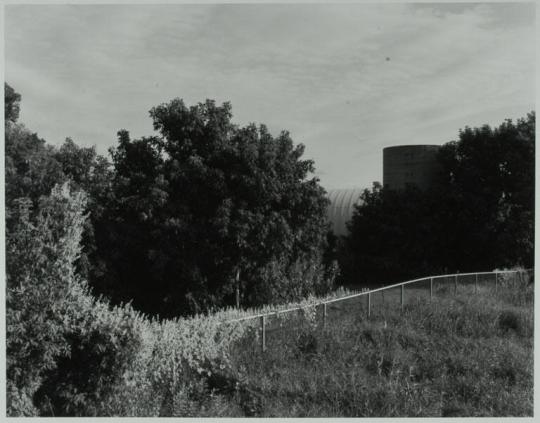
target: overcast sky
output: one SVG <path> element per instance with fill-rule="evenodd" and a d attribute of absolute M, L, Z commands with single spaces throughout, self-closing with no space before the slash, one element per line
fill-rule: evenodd
<path fill-rule="evenodd" d="M 327 188 L 370 187 L 373 180 L 382 181 L 382 147 L 400 144 L 440 144 L 455 139 L 463 126 L 496 125 L 506 118 L 519 118 L 535 108 L 535 11 L 533 3 L 477 4 L 236 5 L 93 5 L 5 6 L 5 79 L 23 96 L 20 121 L 51 143 L 58 144 L 69 136 L 82 145 L 96 145 L 101 154 L 116 143 L 116 132 L 124 127 L 136 138 L 153 132 L 148 109 L 178 96 L 191 104 L 210 98 L 233 103 L 233 120 L 238 124 L 265 123 L 275 135 L 282 129 L 290 130 L 293 139 L 306 145 L 306 157 L 314 159 L 321 182 Z"/>

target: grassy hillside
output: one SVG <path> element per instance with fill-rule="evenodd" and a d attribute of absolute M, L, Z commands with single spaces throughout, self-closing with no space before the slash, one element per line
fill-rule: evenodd
<path fill-rule="evenodd" d="M 88 416 L 279 416 L 533 416 L 533 285 L 524 280 L 514 284 L 501 280 L 496 293 L 488 280 L 483 280 L 475 294 L 470 284 L 459 287 L 456 296 L 452 281 L 438 284 L 433 301 L 429 302 L 429 289 L 407 288 L 403 312 L 400 307 L 401 289 L 386 292 L 385 297 L 373 295 L 371 318 L 366 317 L 366 295 L 328 305 L 328 317 L 324 325 L 320 306 L 274 316 L 267 320 L 266 351 L 262 353 L 258 319 L 224 324 L 224 321 L 262 311 L 269 312 L 271 307 L 259 310 L 225 310 L 210 315 L 162 321 L 148 319 L 126 306 L 111 308 L 79 287 L 73 294 L 80 310 L 91 310 L 92 314 L 77 316 L 76 330 L 70 332 L 71 354 L 58 359 L 57 366 L 45 371 L 32 396 L 11 386 L 8 392 L 9 415 Z M 299 305 L 305 307 L 318 299 L 308 298 Z M 16 363 L 23 370 L 25 363 Z"/>
<path fill-rule="evenodd" d="M 297 328 L 268 333 L 268 350 L 262 354 L 256 340 L 246 340 L 234 348 L 230 370 L 207 377 L 206 383 L 221 406 L 194 410 L 194 414 L 297 417 L 340 416 L 533 416 L 533 292 L 532 285 L 501 286 L 497 293 L 485 286 L 475 295 L 464 292 L 455 296 L 450 293 L 436 297 L 431 304 L 423 299 L 409 302 L 402 313 L 392 304 L 378 318 L 367 320 L 364 313 L 346 313 L 338 320 L 333 320 L 323 329 L 320 324 L 304 324 Z"/>

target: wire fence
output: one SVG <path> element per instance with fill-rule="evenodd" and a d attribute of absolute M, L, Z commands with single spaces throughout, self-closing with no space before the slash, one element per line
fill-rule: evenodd
<path fill-rule="evenodd" d="M 432 301 L 434 297 L 462 294 L 468 294 L 473 295 L 488 289 L 498 290 L 504 287 L 518 287 L 532 282 L 534 274 L 533 269 L 450 274 L 425 277 L 328 300 L 324 300 L 305 305 L 263 313 L 226 321 L 225 324 L 239 323 L 247 326 L 251 330 L 250 343 L 258 346 L 264 353 L 269 342 L 269 338 L 306 327 L 315 324 L 325 327 L 340 321 L 347 316 L 360 313 L 369 319 L 383 317 L 387 310 L 403 309 L 406 305 L 415 301 Z"/>

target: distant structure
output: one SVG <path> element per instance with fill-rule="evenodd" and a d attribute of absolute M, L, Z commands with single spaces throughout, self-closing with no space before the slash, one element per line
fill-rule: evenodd
<path fill-rule="evenodd" d="M 360 188 L 356 188 L 352 189 L 343 189 L 329 190 L 328 197 L 331 202 L 327 210 L 327 216 L 332 225 L 332 230 L 335 235 L 346 235 L 348 231 L 346 225 L 346 224 L 352 217 L 355 205 L 360 203 L 360 197 L 364 189 Z"/>
<path fill-rule="evenodd" d="M 407 185 L 415 185 L 423 190 L 430 187 L 434 180 L 438 171 L 437 154 L 440 148 L 440 145 L 404 145 L 387 147 L 383 149 L 383 187 L 393 189 L 403 189 Z"/>
<path fill-rule="evenodd" d="M 438 170 L 437 154 L 440 149 L 440 145 L 404 145 L 387 147 L 383 149 L 383 187 L 391 189 L 402 189 L 409 185 L 415 185 L 421 189 L 426 189 L 432 185 L 436 177 Z M 329 190 L 328 197 L 331 202 L 327 210 L 327 215 L 335 235 L 346 235 L 348 231 L 346 224 L 351 220 L 354 210 L 354 206 L 361 203 L 360 197 L 364 189 L 359 187 L 352 189 L 341 189 Z"/>

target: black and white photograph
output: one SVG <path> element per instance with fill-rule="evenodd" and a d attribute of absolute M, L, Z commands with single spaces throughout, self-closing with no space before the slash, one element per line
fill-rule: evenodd
<path fill-rule="evenodd" d="M 2 156 L 0 265 L 3 343 L 1 416 L 5 417 L 144 417 L 221 418 L 534 417 L 535 128 L 537 28 L 537 2 L 428 2 L 398 1 L 290 2 L 15 1 L 2 2 L 4 121 Z"/>

